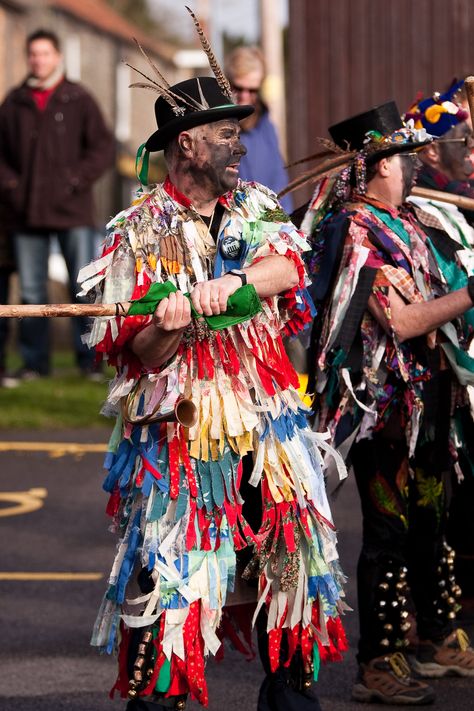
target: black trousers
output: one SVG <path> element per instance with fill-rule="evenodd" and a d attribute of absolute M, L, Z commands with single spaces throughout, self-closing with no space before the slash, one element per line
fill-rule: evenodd
<path fill-rule="evenodd" d="M 450 486 L 446 433 L 445 438 L 419 446 L 410 465 L 415 475 L 410 477 L 407 446 L 404 440 L 386 438 L 377 434 L 372 440 L 363 440 L 353 446 L 351 455 L 361 502 L 363 525 L 363 538 L 357 573 L 360 637 L 358 653 L 358 662 L 366 662 L 386 652 L 399 650 L 406 623 L 405 599 L 410 596 L 416 616 L 418 635 L 421 639 L 443 639 L 453 627 L 442 593 L 449 580 L 442 579 L 446 566 L 446 552 L 444 541 Z M 405 587 L 405 574 L 409 587 Z"/>

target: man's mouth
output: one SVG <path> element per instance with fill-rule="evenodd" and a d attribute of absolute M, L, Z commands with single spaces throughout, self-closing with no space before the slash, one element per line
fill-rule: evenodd
<path fill-rule="evenodd" d="M 232 171 L 238 173 L 239 169 L 239 165 L 240 161 L 238 161 L 234 163 L 228 165 L 227 168 Z"/>

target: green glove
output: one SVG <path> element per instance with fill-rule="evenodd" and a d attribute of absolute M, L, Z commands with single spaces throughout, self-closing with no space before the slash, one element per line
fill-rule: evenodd
<path fill-rule="evenodd" d="M 250 319 L 262 310 L 261 302 L 253 285 L 248 284 L 237 289 L 228 299 L 226 312 L 217 315 L 203 316 L 197 312 L 191 302 L 192 314 L 194 318 L 203 318 L 211 330 L 220 330 L 232 326 Z M 128 315 L 146 315 L 153 314 L 159 302 L 170 295 L 170 293 L 178 291 L 177 287 L 170 281 L 162 283 L 153 283 L 146 294 L 139 299 L 133 301 L 128 311 Z M 184 294 L 189 298 L 189 294 Z"/>

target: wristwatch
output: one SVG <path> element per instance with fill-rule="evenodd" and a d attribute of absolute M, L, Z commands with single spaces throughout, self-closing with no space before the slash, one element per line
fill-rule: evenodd
<path fill-rule="evenodd" d="M 241 279 L 242 283 L 242 287 L 243 286 L 247 285 L 247 276 L 243 270 L 237 269 L 232 269 L 227 273 L 237 276 Z"/>

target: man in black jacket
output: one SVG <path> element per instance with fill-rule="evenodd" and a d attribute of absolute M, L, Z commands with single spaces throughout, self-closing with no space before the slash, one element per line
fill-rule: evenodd
<path fill-rule="evenodd" d="M 8 216 L 7 227 L 13 236 L 18 267 L 22 302 L 27 304 L 48 303 L 47 276 L 50 237 L 57 236 L 69 272 L 71 299 L 76 300 L 76 281 L 78 270 L 93 258 L 94 226 L 92 185 L 113 163 L 114 149 L 113 136 L 105 124 L 97 104 L 83 87 L 67 80 L 64 75 L 59 40 L 52 31 L 39 30 L 29 36 L 26 44 L 29 73 L 24 83 L 10 92 L 0 108 L 0 198 Z M 22 375 L 26 378 L 47 375 L 50 369 L 49 337 L 47 325 L 42 319 L 22 319 L 19 329 L 20 352 L 23 360 Z M 91 370 L 93 355 L 82 342 L 81 336 L 88 327 L 84 319 L 74 319 L 74 344 L 78 366 L 85 374 Z"/>

